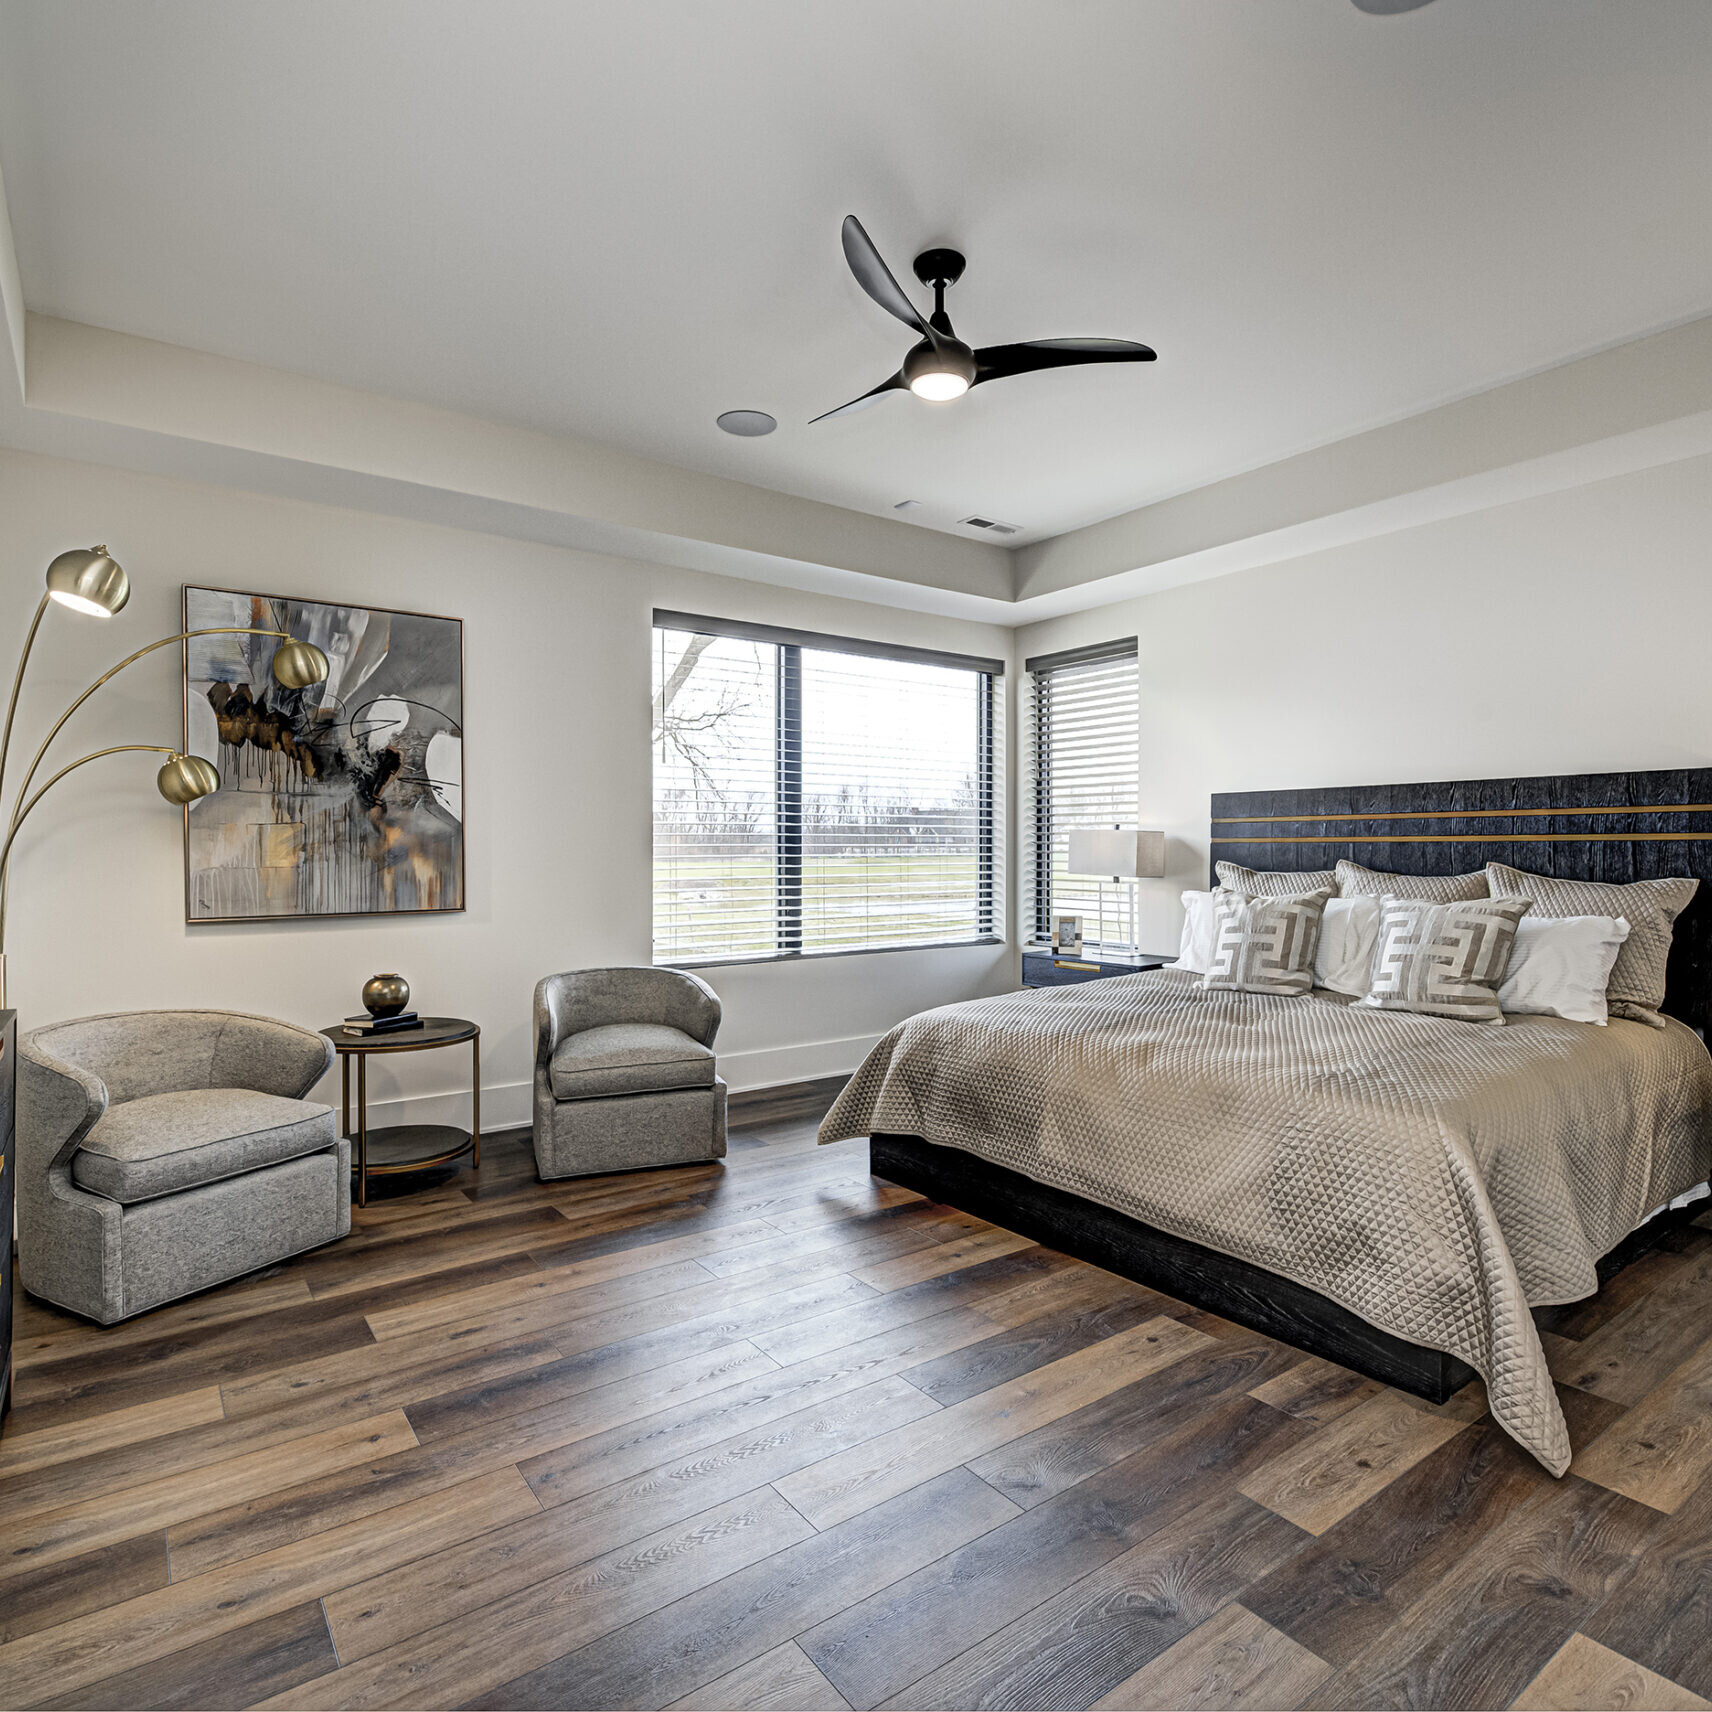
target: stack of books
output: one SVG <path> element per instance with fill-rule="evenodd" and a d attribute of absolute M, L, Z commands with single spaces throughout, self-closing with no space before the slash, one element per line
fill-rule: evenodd
<path fill-rule="evenodd" d="M 423 1026 L 422 1020 L 415 1011 L 405 1011 L 392 1016 L 376 1017 L 366 1013 L 345 1018 L 342 1031 L 348 1035 L 372 1037 L 418 1029 Z"/>

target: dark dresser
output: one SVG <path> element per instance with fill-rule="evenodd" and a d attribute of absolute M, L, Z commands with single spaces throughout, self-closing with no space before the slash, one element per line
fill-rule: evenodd
<path fill-rule="evenodd" d="M 13 1238 L 16 1179 L 15 1121 L 16 1044 L 16 1012 L 11 1010 L 0 1011 L 0 1417 L 9 1407 L 11 1399 L 13 1295 Z"/>
<path fill-rule="evenodd" d="M 1049 987 L 1130 974 L 1161 967 L 1165 963 L 1175 961 L 1175 954 L 1141 954 L 1134 956 L 1092 953 L 1086 956 L 1064 956 L 1047 949 L 1025 949 L 1022 958 L 1022 983 L 1025 988 Z"/>

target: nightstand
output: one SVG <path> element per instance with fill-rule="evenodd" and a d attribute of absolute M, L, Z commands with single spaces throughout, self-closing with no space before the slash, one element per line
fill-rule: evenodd
<path fill-rule="evenodd" d="M 1150 954 L 1128 955 L 1095 952 L 1075 957 L 1060 956 L 1047 949 L 1025 949 L 1022 958 L 1022 983 L 1025 988 L 1039 988 L 1078 983 L 1155 969 L 1175 960 L 1175 954 Z"/>

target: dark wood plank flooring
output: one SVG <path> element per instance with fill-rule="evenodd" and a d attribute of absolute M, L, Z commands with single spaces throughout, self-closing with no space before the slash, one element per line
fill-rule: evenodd
<path fill-rule="evenodd" d="M 1540 1315 L 1577 1450 L 1570 1475 L 1553 1481 L 1492 1423 L 1477 1384 L 1438 1409 L 867 1176 L 864 1145 L 813 1146 L 831 1084 L 740 1104 L 727 1163 L 543 1186 L 521 1133 L 489 1139 L 482 1168 L 372 1203 L 344 1243 L 113 1329 L 94 1328 L 18 1294 L 17 1403 L 0 1440 L 0 1704 L 10 1707 L 1705 1707 L 1712 1703 L 1712 1219 L 1701 1218 L 1591 1301 Z"/>

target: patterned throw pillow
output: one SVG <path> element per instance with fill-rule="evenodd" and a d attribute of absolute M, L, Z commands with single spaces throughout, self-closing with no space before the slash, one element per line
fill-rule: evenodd
<path fill-rule="evenodd" d="M 1618 951 L 1606 989 L 1609 1015 L 1664 1028 L 1657 1011 L 1665 998 L 1666 972 L 1675 919 L 1693 898 L 1700 882 L 1694 878 L 1660 878 L 1624 884 L 1563 880 L 1522 871 L 1494 862 L 1486 867 L 1493 897 L 1525 895 L 1533 901 L 1535 915 L 1555 918 L 1590 916 L 1623 917 L 1630 925 L 1630 934 Z"/>
<path fill-rule="evenodd" d="M 1220 861 L 1215 864 L 1215 871 L 1221 886 L 1251 896 L 1280 896 L 1303 895 L 1316 890 L 1326 889 L 1336 896 L 1338 888 L 1336 873 L 1332 870 L 1308 871 L 1257 871 L 1230 862 Z"/>
<path fill-rule="evenodd" d="M 1496 1025 L 1504 1021 L 1497 992 L 1508 968 L 1519 922 L 1530 906 L 1526 898 L 1439 903 L 1386 896 L 1382 904 L 1379 939 L 1367 995 L 1355 1002 L 1357 1007 L 1405 1011 Z"/>
<path fill-rule="evenodd" d="M 1253 896 L 1222 887 L 1213 894 L 1216 919 L 1215 942 L 1212 958 L 1201 984 L 1203 988 L 1291 996 L 1307 993 L 1313 985 L 1314 961 L 1323 910 L 1332 895 L 1328 888 L 1291 896 Z"/>
<path fill-rule="evenodd" d="M 1340 859 L 1336 868 L 1337 883 L 1342 896 L 1387 896 L 1403 899 L 1443 903 L 1487 898 L 1490 894 L 1485 871 L 1455 876 L 1431 876 L 1411 875 L 1372 870 L 1346 859 Z M 1603 911 L 1583 913 L 1617 913 Z"/>

